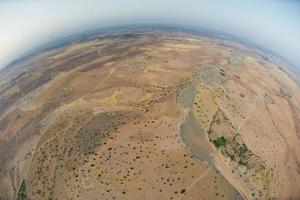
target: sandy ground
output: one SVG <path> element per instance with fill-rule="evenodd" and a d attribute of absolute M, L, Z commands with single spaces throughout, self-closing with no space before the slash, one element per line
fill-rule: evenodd
<path fill-rule="evenodd" d="M 261 57 L 262 52 L 232 41 L 195 35 L 181 32 L 166 32 L 158 30 L 145 30 L 135 34 L 129 33 L 95 37 L 43 52 L 2 72 L 0 76 L 0 156 L 1 160 L 0 177 L 0 199 L 16 199 L 21 183 L 25 180 L 27 199 L 180 199 L 300 199 L 300 125 L 300 93 L 299 86 L 276 59 Z M 224 137 L 225 143 L 217 147 L 215 142 Z"/>

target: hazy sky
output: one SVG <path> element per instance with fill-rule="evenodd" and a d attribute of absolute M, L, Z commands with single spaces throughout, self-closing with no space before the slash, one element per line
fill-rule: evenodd
<path fill-rule="evenodd" d="M 79 33 L 83 31 L 119 25 L 141 23 L 145 24 L 149 23 L 170 24 L 186 25 L 196 29 L 201 27 L 205 28 L 229 33 L 252 41 L 259 45 L 267 48 L 284 57 L 292 63 L 300 67 L 300 1 L 294 0 L 197 0 L 75 0 L 0 0 L 0 68 L 30 51 L 30 50 L 48 42 L 54 41 L 58 38 L 67 36 L 68 34 Z"/>

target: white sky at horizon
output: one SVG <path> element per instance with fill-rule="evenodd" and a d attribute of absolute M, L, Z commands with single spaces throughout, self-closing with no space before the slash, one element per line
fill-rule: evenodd
<path fill-rule="evenodd" d="M 75 1 L 67 0 L 63 1 L 55 0 L 0 0 L 0 69 L 35 48 L 47 43 L 74 33 L 79 33 L 83 31 L 126 24 L 144 23 L 175 24 L 192 27 L 196 29 L 201 27 L 209 29 L 228 33 L 238 37 L 247 39 L 274 52 L 300 68 L 300 1 L 292 0 L 244 0 L 240 1 L 236 0 L 124 0 L 79 0 Z"/>

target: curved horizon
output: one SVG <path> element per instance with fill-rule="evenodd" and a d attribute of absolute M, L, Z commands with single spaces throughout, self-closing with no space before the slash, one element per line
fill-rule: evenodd
<path fill-rule="evenodd" d="M 62 3 L 56 0 L 39 2 L 34 0 L 28 1 L 6 1 L 0 2 L 0 19 L 5 19 L 0 30 L 0 69 L 30 53 L 35 49 L 47 44 L 54 43 L 62 38 L 67 38 L 73 35 L 80 35 L 86 32 L 105 28 L 139 24 L 155 24 L 166 25 L 171 24 L 179 27 L 187 27 L 192 30 L 206 29 L 215 32 L 220 32 L 234 36 L 244 41 L 249 41 L 285 59 L 290 63 L 296 66 L 300 66 L 300 59 L 297 52 L 300 48 L 300 29 L 297 25 L 297 21 L 300 17 L 298 10 L 300 9 L 300 2 L 291 0 L 286 2 L 276 0 L 268 1 L 246 1 L 240 2 L 232 0 L 230 1 L 200 1 L 190 0 L 183 2 L 178 0 L 174 1 L 167 0 L 163 2 L 146 0 L 142 2 L 135 0 L 128 0 L 117 3 L 113 1 L 109 2 L 93 0 L 76 2 L 76 4 L 71 1 L 66 1 Z"/>

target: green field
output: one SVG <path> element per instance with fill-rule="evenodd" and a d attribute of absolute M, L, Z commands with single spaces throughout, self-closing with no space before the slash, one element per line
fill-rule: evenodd
<path fill-rule="evenodd" d="M 219 149 L 219 148 L 223 147 L 228 143 L 225 137 L 223 136 L 219 137 L 217 139 L 213 140 L 213 145 L 214 143 L 215 147 Z"/>
<path fill-rule="evenodd" d="M 18 200 L 22 200 L 26 198 L 27 196 L 26 188 L 25 181 L 23 180 L 18 192 L 17 197 Z"/>

